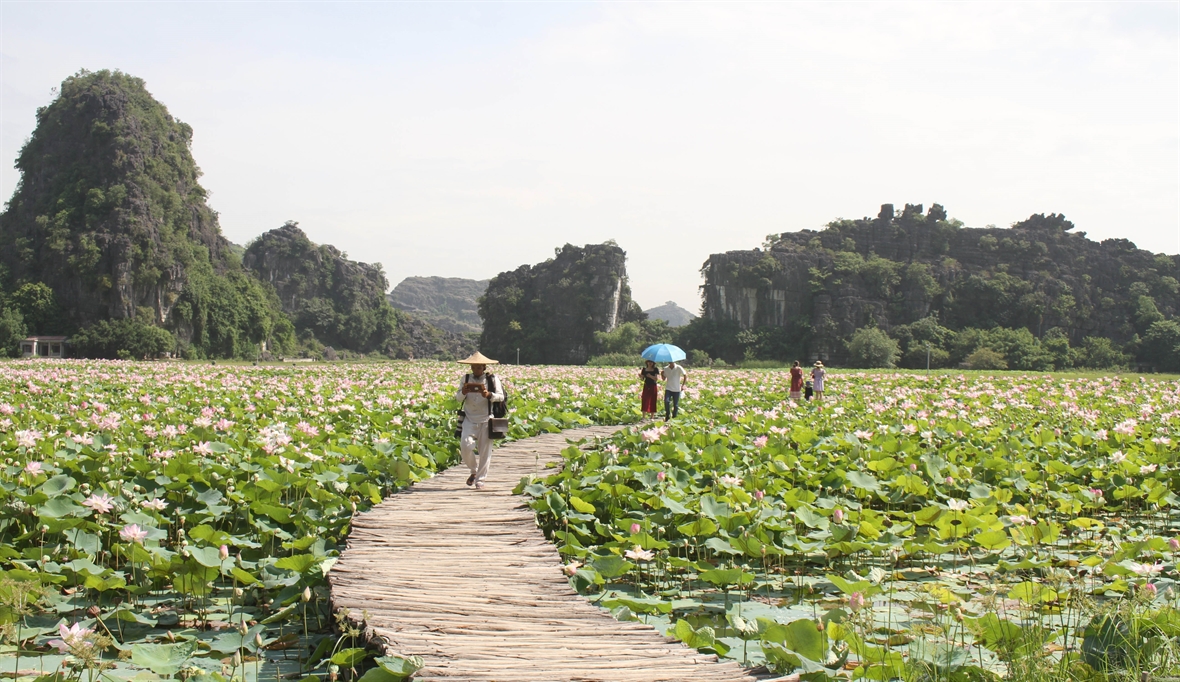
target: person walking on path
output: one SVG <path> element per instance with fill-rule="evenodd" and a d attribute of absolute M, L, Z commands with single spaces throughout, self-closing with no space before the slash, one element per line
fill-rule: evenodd
<path fill-rule="evenodd" d="M 468 467 L 470 474 L 465 484 L 482 490 L 491 460 L 492 445 L 489 421 L 493 402 L 503 402 L 505 398 L 500 381 L 493 375 L 486 372 L 487 366 L 499 363 L 477 352 L 459 363 L 470 365 L 470 372 L 465 375 L 455 398 L 463 403 L 461 412 L 463 416 L 460 435 L 460 452 L 463 463 Z"/>
<path fill-rule="evenodd" d="M 687 371 L 681 366 L 672 361 L 659 373 L 665 381 L 664 391 L 665 421 L 677 416 L 681 392 L 686 385 Z"/>
<path fill-rule="evenodd" d="M 645 365 L 641 370 L 640 374 L 643 384 L 641 399 L 641 409 L 645 419 L 653 418 L 657 411 L 658 395 L 658 380 L 660 376 L 660 371 L 654 361 L 646 360 Z"/>
<path fill-rule="evenodd" d="M 795 361 L 790 370 L 790 382 L 789 397 L 792 401 L 799 402 L 801 399 L 801 395 L 803 384 L 803 372 L 798 361 Z"/>
<path fill-rule="evenodd" d="M 815 399 L 818 402 L 823 400 L 824 382 L 826 372 L 823 363 L 817 360 L 814 365 L 811 374 Z"/>

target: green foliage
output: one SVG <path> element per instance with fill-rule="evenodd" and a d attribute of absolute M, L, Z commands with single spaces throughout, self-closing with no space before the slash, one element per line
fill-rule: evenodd
<path fill-rule="evenodd" d="M 1152 322 L 1141 342 L 1139 355 L 1145 361 L 1153 364 L 1157 370 L 1173 372 L 1180 371 L 1180 324 L 1173 320 Z"/>
<path fill-rule="evenodd" d="M 0 357 L 19 357 L 20 353 L 19 342 L 28 336 L 26 327 L 19 311 L 12 307 L 4 307 L 0 312 Z"/>
<path fill-rule="evenodd" d="M 9 298 L 9 305 L 18 311 L 30 334 L 48 335 L 65 333 L 67 324 L 64 319 L 63 312 L 51 288 L 42 282 L 30 282 L 19 287 Z"/>
<path fill-rule="evenodd" d="M 644 363 L 639 357 L 637 353 L 608 353 L 595 356 L 589 359 L 586 364 L 595 367 L 623 367 L 640 366 Z"/>
<path fill-rule="evenodd" d="M 1126 367 L 1131 360 L 1130 356 L 1122 352 L 1110 339 L 1103 337 L 1086 337 L 1079 351 L 1078 366 L 1095 369 L 1114 369 Z"/>
<path fill-rule="evenodd" d="M 153 359 L 165 353 L 172 353 L 176 347 L 176 340 L 169 332 L 159 327 L 134 319 L 103 320 L 77 332 L 70 337 L 70 354 L 77 357 L 115 359 Z"/>
<path fill-rule="evenodd" d="M 712 365 L 713 361 L 707 352 L 699 349 L 692 349 L 687 352 L 687 357 L 686 361 L 689 366 L 696 367 L 708 367 Z"/>
<path fill-rule="evenodd" d="M 985 370 L 1000 370 L 1009 368 L 1007 362 L 1002 354 L 988 347 L 979 347 L 966 357 L 964 363 L 968 369 Z"/>
<path fill-rule="evenodd" d="M 624 323 L 611 332 L 595 332 L 594 337 L 598 352 L 602 354 L 628 354 L 636 356 L 649 346 L 654 344 L 671 342 L 673 334 L 666 321 L 653 319 L 647 319 L 640 321 L 633 321 Z"/>
<path fill-rule="evenodd" d="M 266 341 L 279 352 L 294 346 L 293 327 L 278 307 L 274 292 L 257 280 L 242 272 L 231 272 L 219 277 L 206 268 L 198 268 L 193 272 L 173 312 L 177 324 L 186 331 L 189 341 L 180 345 L 180 351 L 187 357 L 237 358 L 256 359 L 261 352 L 261 344 Z"/>
<path fill-rule="evenodd" d="M 868 368 L 891 368 L 895 366 L 901 355 L 898 343 L 883 331 L 875 327 L 866 327 L 856 330 L 847 344 L 850 364 L 855 367 Z"/>

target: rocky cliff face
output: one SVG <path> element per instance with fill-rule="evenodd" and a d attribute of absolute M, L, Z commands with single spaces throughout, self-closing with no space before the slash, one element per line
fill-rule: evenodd
<path fill-rule="evenodd" d="M 64 81 L 59 95 L 51 104 L 38 110 L 36 129 L 16 160 L 22 179 L 0 223 L 0 255 L 14 280 L 47 282 L 76 325 L 85 325 L 100 319 L 133 317 L 146 308 L 158 324 L 167 325 L 195 267 L 205 266 L 222 273 L 228 266 L 228 247 L 197 178 L 200 174 L 190 153 L 192 128 L 176 119 L 148 93 L 142 80 L 117 72 L 82 73 Z"/>
<path fill-rule="evenodd" d="M 771 237 L 768 249 L 715 254 L 704 264 L 704 316 L 711 321 L 736 323 L 742 329 L 767 327 L 797 330 L 806 336 L 811 353 L 840 358 L 844 340 L 860 327 L 873 324 L 886 330 L 933 315 L 948 328 L 1026 327 L 1038 337 L 1056 327 L 1075 344 L 1088 336 L 1104 336 L 1122 344 L 1142 332 L 1146 320 L 1180 314 L 1180 257 L 1142 251 L 1123 238 L 1094 243 L 1061 215 L 1036 215 L 1007 229 L 963 227 L 936 204 L 926 214 L 921 206 L 908 205 L 899 215 L 887 204 L 876 219 L 836 221 L 820 232 L 807 230 Z"/>
<path fill-rule="evenodd" d="M 256 277 L 274 287 L 284 310 L 294 321 L 297 333 L 314 335 L 318 341 L 329 346 L 361 352 L 380 350 L 384 340 L 391 336 L 396 326 L 392 310 L 385 299 L 386 279 L 379 265 L 371 265 L 350 260 L 333 246 L 314 244 L 293 221 L 261 235 L 247 246 L 242 259 L 243 266 Z"/>
<path fill-rule="evenodd" d="M 478 300 L 486 291 L 489 280 L 474 280 L 458 278 L 430 277 L 408 277 L 398 284 L 387 297 L 393 308 L 407 312 L 442 329 L 459 334 L 478 334 L 483 328 L 478 309 Z"/>
<path fill-rule="evenodd" d="M 514 271 L 502 273 L 491 280 L 484 296 L 480 299 L 479 310 L 484 326 L 480 339 L 480 348 L 487 356 L 502 360 L 514 360 L 519 347 L 522 362 L 533 364 L 582 364 L 588 359 L 593 348 L 595 332 L 607 332 L 626 322 L 642 320 L 646 316 L 631 299 L 625 267 L 626 252 L 613 243 L 576 247 L 568 244 L 557 250 L 554 258 L 533 266 L 524 265 Z"/>

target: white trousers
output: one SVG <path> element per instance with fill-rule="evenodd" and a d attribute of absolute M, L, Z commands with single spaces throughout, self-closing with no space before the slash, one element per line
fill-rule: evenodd
<path fill-rule="evenodd" d="M 460 440 L 460 448 L 462 461 L 476 477 L 476 482 L 483 482 L 487 475 L 492 453 L 492 440 L 489 434 L 489 427 L 486 421 L 476 423 L 464 418 Z"/>

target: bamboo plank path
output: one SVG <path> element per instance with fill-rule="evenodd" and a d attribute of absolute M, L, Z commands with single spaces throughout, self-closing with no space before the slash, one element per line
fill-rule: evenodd
<path fill-rule="evenodd" d="M 347 548 L 328 576 L 335 608 L 347 607 L 354 616 L 367 611 L 369 625 L 391 653 L 422 656 L 426 664 L 415 680 L 635 682 L 754 681 L 737 663 L 697 652 L 659 634 L 653 627 L 637 622 L 620 622 L 573 591 L 561 569 L 561 558 L 536 525 L 533 512 L 511 491 L 523 476 L 543 471 L 547 463 L 558 462 L 567 440 L 609 435 L 621 427 L 590 427 L 516 441 L 494 450 L 487 486 L 479 492 L 464 485 L 468 469 L 459 465 L 397 494 L 355 519 Z"/>

